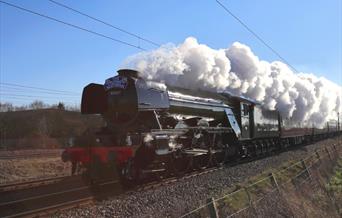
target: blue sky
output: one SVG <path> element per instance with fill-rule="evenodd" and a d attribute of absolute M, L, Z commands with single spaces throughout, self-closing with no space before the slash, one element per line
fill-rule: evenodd
<path fill-rule="evenodd" d="M 139 52 L 139 50 L 39 17 L 18 10 L 4 5 L 0 4 L 1 43 L 0 54 L 1 83 L 12 83 L 61 90 L 65 90 L 81 93 L 84 86 L 91 82 L 103 83 L 106 78 L 112 76 L 126 57 Z M 342 0 L 303 0 L 299 1 L 291 0 L 276 1 L 266 0 L 255 1 L 221 0 L 221 2 L 247 24 L 294 66 L 299 70 L 321 76 L 323 76 L 342 86 L 341 52 Z M 60 2 L 132 32 L 161 44 L 170 42 L 176 44 L 183 42 L 186 37 L 193 36 L 197 38 L 200 43 L 204 43 L 213 48 L 226 48 L 236 41 L 247 44 L 260 59 L 270 61 L 279 60 L 276 56 L 257 40 L 219 6 L 215 1 L 193 0 L 185 1 L 177 0 L 159 1 L 155 0 L 145 1 L 128 0 L 124 1 L 105 1 L 57 0 Z M 53 4 L 46 0 L 21 1 L 17 0 L 3 0 L 104 34 L 144 47 L 149 50 L 155 47 L 115 30 Z M 11 101 L 17 104 L 30 102 L 35 98 L 26 96 L 44 96 L 48 94 L 36 92 L 32 90 L 13 92 L 7 89 L 1 93 L 14 93 L 25 95 L 17 98 L 2 94 L 0 101 Z M 64 97 L 54 96 L 41 99 L 51 104 L 60 100 L 72 103 L 80 101 L 80 96 Z"/>

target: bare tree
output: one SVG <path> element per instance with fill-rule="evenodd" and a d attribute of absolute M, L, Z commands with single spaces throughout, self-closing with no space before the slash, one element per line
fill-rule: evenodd
<path fill-rule="evenodd" d="M 65 110 L 65 106 L 64 103 L 60 102 L 59 102 L 57 106 L 58 109 L 61 110 Z"/>
<path fill-rule="evenodd" d="M 3 103 L 0 103 L 0 112 L 9 112 L 14 110 L 15 109 L 11 103 L 6 103 L 7 102 Z"/>
<path fill-rule="evenodd" d="M 73 105 L 70 105 L 65 108 L 69 111 L 81 112 L 80 111 L 80 106 L 77 104 Z"/>
<path fill-rule="evenodd" d="M 44 108 L 46 105 L 42 102 L 44 101 L 36 100 L 32 102 L 29 106 L 29 108 L 35 110 Z"/>

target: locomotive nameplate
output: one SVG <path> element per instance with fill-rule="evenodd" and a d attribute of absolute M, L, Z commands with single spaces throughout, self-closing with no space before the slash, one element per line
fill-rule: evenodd
<path fill-rule="evenodd" d="M 108 90 L 115 88 L 120 89 L 126 89 L 128 84 L 128 82 L 127 77 L 120 76 L 116 76 L 114 77 L 113 77 L 106 79 L 104 86 L 105 89 Z"/>

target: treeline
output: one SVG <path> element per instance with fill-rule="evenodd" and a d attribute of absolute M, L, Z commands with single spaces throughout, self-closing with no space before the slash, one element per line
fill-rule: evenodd
<path fill-rule="evenodd" d="M 66 105 L 65 103 L 61 102 L 60 102 L 56 104 L 51 104 L 43 103 L 45 102 L 38 100 L 36 100 L 31 103 L 30 104 L 17 106 L 12 104 L 13 103 L 5 102 L 0 102 L 0 112 L 22 111 L 29 110 L 49 109 L 57 109 L 71 111 L 80 111 L 80 109 L 79 105 Z"/>

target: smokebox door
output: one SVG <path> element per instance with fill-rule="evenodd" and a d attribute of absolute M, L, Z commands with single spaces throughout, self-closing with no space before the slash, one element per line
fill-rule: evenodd
<path fill-rule="evenodd" d="M 91 83 L 91 84 L 87 85 L 83 90 L 81 108 L 81 113 L 84 114 L 100 114 L 106 111 L 107 107 L 107 99 L 105 90 L 103 86 L 103 85 Z"/>

